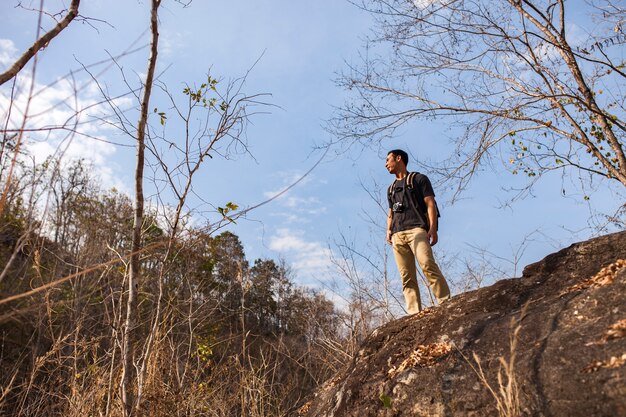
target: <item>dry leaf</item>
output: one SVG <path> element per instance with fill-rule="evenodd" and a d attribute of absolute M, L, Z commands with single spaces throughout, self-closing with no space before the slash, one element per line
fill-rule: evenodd
<path fill-rule="evenodd" d="M 590 278 L 563 291 L 561 295 L 589 288 L 595 288 L 609 284 L 613 282 L 617 274 L 621 269 L 626 268 L 626 259 L 620 259 L 615 262 L 601 269 L 597 274 Z"/>
<path fill-rule="evenodd" d="M 399 366 L 389 369 L 388 374 L 390 378 L 393 378 L 406 369 L 417 366 L 424 367 L 428 367 L 434 365 L 438 359 L 448 354 L 452 348 L 451 344 L 447 342 L 443 342 L 439 343 L 435 343 L 427 345 L 421 345 L 408 356 Z"/>
<path fill-rule="evenodd" d="M 621 338 L 626 336 L 626 319 L 623 319 L 611 325 L 605 332 L 603 339 L 604 342 L 614 339 Z"/>
<path fill-rule="evenodd" d="M 626 363 L 626 353 L 625 353 L 618 357 L 613 356 L 607 361 L 597 361 L 593 362 L 583 369 L 582 372 L 589 373 L 597 371 L 602 368 L 613 369 L 620 367 Z"/>

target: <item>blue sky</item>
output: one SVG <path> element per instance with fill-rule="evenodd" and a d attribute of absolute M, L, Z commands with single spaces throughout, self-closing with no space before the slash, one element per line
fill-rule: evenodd
<path fill-rule="evenodd" d="M 210 159 L 195 184 L 197 194 L 216 207 L 232 201 L 243 207 L 254 205 L 275 194 L 307 171 L 323 154 L 315 147 L 333 139 L 322 126 L 346 97 L 334 81 L 347 62 L 354 62 L 373 23 L 371 17 L 344 0 L 322 0 L 315 2 L 272 0 L 213 2 L 196 0 L 186 9 L 171 1 L 164 1 L 161 16 L 159 71 L 164 71 L 160 79 L 173 91 L 181 91 L 185 82 L 201 82 L 210 68 L 212 75 L 226 79 L 242 76 L 257 62 L 249 75 L 244 91 L 250 94 L 269 93 L 268 101 L 277 107 L 267 108 L 268 114 L 255 115 L 246 133 L 252 157 L 243 155 L 231 160 Z M 353 147 L 347 154 L 332 149 L 316 169 L 285 196 L 255 211 L 228 228 L 240 236 L 250 260 L 258 257 L 285 258 L 301 284 L 321 287 L 337 276 L 330 258 L 339 254 L 333 243 L 343 235 L 371 260 L 378 259 L 377 251 L 384 247 L 384 232 L 371 228 L 365 213 L 384 226 L 385 213 L 377 208 L 363 187 L 384 189 L 392 179 L 383 167 L 386 150 L 404 147 L 412 156 L 433 160 L 448 149 L 451 132 L 444 120 L 409 125 L 377 149 Z M 502 259 L 508 274 L 520 275 L 522 266 L 596 232 L 587 224 L 591 209 L 609 213 L 624 201 L 613 189 L 593 193 L 590 205 L 582 200 L 582 194 L 561 198 L 562 179 L 556 174 L 539 183 L 533 195 L 505 209 L 501 204 L 513 196 L 501 190 L 520 181 L 509 174 L 485 168 L 462 199 L 451 206 L 449 190 L 436 189 L 443 218 L 437 254 L 450 262 L 448 275 L 460 275 L 464 257 L 476 257 L 479 247 Z M 74 23 L 40 54 L 36 81 L 41 87 L 83 64 L 99 61 L 128 49 L 137 38 L 139 46 L 147 43 L 149 1 L 103 0 L 82 2 L 80 14 L 108 22 Z M 104 186 L 132 192 L 133 149 L 79 138 L 72 141 L 66 158 L 91 157 Z M 28 48 L 35 35 L 37 13 L 14 7 L 17 1 L 3 1 L 0 5 L 0 69 Z M 32 111 L 46 111 L 31 123 L 48 124 L 64 118 L 63 106 L 48 112 L 49 104 L 72 92 L 69 83 L 60 83 L 38 96 Z M 129 80 L 136 81 L 145 72 L 148 50 L 144 49 L 120 60 Z M 98 77 L 110 92 L 125 90 L 119 71 L 113 67 Z M 83 72 L 75 74 L 76 81 L 88 85 L 80 94 L 83 106 L 96 100 L 99 94 Z M 128 138 L 119 137 L 113 129 L 99 125 L 88 128 L 93 135 L 132 145 Z M 58 143 L 49 138 L 30 145 L 41 156 L 51 152 Z M 46 1 L 46 9 L 57 12 L 70 1 Z M 5 85 L 1 91 L 3 114 L 8 93 Z M 153 105 L 161 106 L 164 98 L 155 93 Z M 40 1 L 21 1 L 25 7 L 36 7 Z M 527 245 L 514 262 L 514 255 L 524 241 Z M 176 126 L 166 126 L 170 135 L 176 136 Z M 366 261 L 359 265 L 366 271 Z"/>

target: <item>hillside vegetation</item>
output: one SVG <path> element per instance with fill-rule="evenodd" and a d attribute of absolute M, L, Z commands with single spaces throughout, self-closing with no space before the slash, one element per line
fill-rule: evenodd
<path fill-rule="evenodd" d="M 148 211 L 142 228 L 146 246 L 141 253 L 142 276 L 138 285 L 138 317 L 133 344 L 137 346 L 132 359 L 137 371 L 136 395 L 140 398 L 140 412 L 152 416 L 195 415 L 240 416 L 283 415 L 301 403 L 302 398 L 334 372 L 348 356 L 341 332 L 342 317 L 336 312 L 332 303 L 319 293 L 296 286 L 286 264 L 270 259 L 247 260 L 240 240 L 234 233 L 187 226 L 167 251 L 168 222 Z M 45 170 L 26 173 L 14 182 L 0 226 L 0 414 L 15 416 L 115 416 L 123 414 L 120 396 L 121 351 L 127 294 L 128 258 L 131 242 L 133 208 L 128 196 L 114 191 L 101 191 L 90 177 L 84 163 L 78 162 L 48 183 L 50 188 L 24 188 L 38 179 L 46 185 Z M 41 197 L 38 192 L 49 196 L 46 218 L 40 217 L 41 209 L 28 203 Z"/>

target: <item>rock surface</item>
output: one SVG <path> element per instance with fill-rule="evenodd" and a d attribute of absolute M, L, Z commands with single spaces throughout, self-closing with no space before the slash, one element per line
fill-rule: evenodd
<path fill-rule="evenodd" d="M 308 417 L 381 416 L 536 416 L 573 417 L 626 416 L 626 271 L 626 231 L 575 244 L 526 267 L 521 278 L 497 281 L 494 285 L 454 297 L 442 306 L 394 321 L 374 331 L 364 343 L 360 352 L 348 367 L 325 384 L 299 411 L 299 415 Z M 506 410 L 506 405 L 514 402 L 515 395 L 519 400 L 519 408 Z M 514 354 L 513 373 L 507 372 L 504 362 L 510 369 L 512 342 Z M 514 375 L 514 385 L 508 390 L 508 374 Z"/>

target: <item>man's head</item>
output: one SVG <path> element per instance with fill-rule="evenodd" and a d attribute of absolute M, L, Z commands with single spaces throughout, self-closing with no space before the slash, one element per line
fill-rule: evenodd
<path fill-rule="evenodd" d="M 399 149 L 395 149 L 388 152 L 385 165 L 390 174 L 397 174 L 405 170 L 408 164 L 408 154 L 404 151 Z"/>

